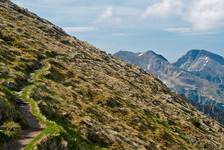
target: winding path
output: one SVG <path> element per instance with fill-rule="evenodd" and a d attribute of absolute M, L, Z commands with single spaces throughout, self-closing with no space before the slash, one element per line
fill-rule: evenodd
<path fill-rule="evenodd" d="M 35 138 L 43 129 L 36 118 L 32 115 L 31 110 L 29 105 L 20 105 L 20 111 L 22 116 L 25 120 L 27 123 L 29 127 L 28 129 L 24 130 L 22 130 L 19 137 L 17 141 L 18 141 L 18 147 L 14 150 L 20 150 L 22 149 L 34 139 L 32 138 Z"/>
<path fill-rule="evenodd" d="M 62 129 L 55 123 L 46 119 L 41 113 L 37 104 L 36 101 L 31 98 L 30 99 L 30 94 L 37 85 L 42 84 L 40 81 L 41 81 L 41 76 L 45 73 L 50 69 L 50 64 L 49 64 L 46 59 L 43 66 L 37 70 L 30 74 L 30 78 L 28 80 L 31 84 L 25 87 L 19 92 L 15 95 L 14 93 L 10 93 L 14 95 L 19 98 L 20 103 L 18 104 L 19 106 L 22 117 L 25 119 L 29 127 L 28 129 L 24 130 L 22 130 L 18 138 L 7 145 L 2 149 L 5 150 L 32 150 L 36 145 L 42 139 L 47 136 L 50 135 L 59 133 Z"/>

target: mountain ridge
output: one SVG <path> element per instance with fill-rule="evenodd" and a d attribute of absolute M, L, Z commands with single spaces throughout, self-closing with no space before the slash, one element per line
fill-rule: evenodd
<path fill-rule="evenodd" d="M 224 69 L 224 59 L 223 57 L 204 50 L 193 50 L 195 51 L 190 51 L 185 55 L 182 57 L 175 63 L 173 65 L 177 67 L 185 70 L 190 72 L 199 77 L 214 83 L 222 86 L 224 83 L 224 73 L 223 75 Z"/>
<path fill-rule="evenodd" d="M 201 50 L 193 49 L 189 51 L 185 54 L 185 55 L 180 58 L 174 63 L 172 64 L 175 66 L 179 68 L 181 64 L 182 61 L 187 61 L 183 59 L 187 59 L 189 56 L 193 56 L 193 59 L 197 59 L 195 58 L 199 56 L 200 55 L 202 55 L 207 56 L 218 62 L 222 65 L 224 65 L 224 57 L 217 54 L 215 54 L 206 50 Z"/>
<path fill-rule="evenodd" d="M 150 53 L 155 56 L 141 56 L 143 57 L 147 57 L 146 60 L 143 60 L 136 55 L 135 60 L 130 59 L 127 57 L 125 57 L 126 53 L 115 53 L 114 56 L 118 57 L 129 62 L 129 63 L 137 65 L 147 71 L 152 73 L 159 78 L 169 87 L 175 91 L 179 94 L 184 95 L 190 100 L 190 102 L 200 110 L 213 117 L 220 121 L 222 123 L 224 123 L 224 119 L 222 116 L 224 110 L 221 106 L 222 103 L 224 103 L 223 99 L 224 93 L 223 95 L 222 80 L 223 72 L 219 70 L 223 67 L 219 65 L 214 65 L 207 56 L 212 56 L 212 58 L 219 58 L 219 61 L 223 59 L 221 56 L 217 57 L 217 55 L 207 51 L 203 50 L 190 50 L 187 54 L 180 58 L 177 62 L 186 65 L 182 68 L 181 65 L 173 64 L 165 61 L 161 63 L 160 55 L 155 54 L 157 53 Z M 205 65 L 211 66 L 208 70 Z M 150 65 L 152 67 L 146 67 Z M 202 67 L 205 67 L 204 71 Z M 199 71 L 195 70 L 199 68 Z M 212 66 L 213 70 L 210 69 Z M 197 58 L 200 63 L 198 63 Z M 138 60 L 138 63 L 135 61 Z M 203 62 L 207 64 L 203 64 Z M 194 66 L 191 68 L 189 67 Z"/>

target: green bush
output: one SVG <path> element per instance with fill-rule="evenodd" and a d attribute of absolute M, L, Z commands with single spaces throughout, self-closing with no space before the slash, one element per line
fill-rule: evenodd
<path fill-rule="evenodd" d="M 201 127 L 201 123 L 199 119 L 200 118 L 193 117 L 195 118 L 191 118 L 191 121 L 192 123 L 195 127 L 200 128 Z"/>
<path fill-rule="evenodd" d="M 15 111 L 15 106 L 14 108 L 12 104 L 7 101 L 1 99 L 0 102 L 0 109 L 2 117 L 2 120 L 0 120 L 0 122 L 3 121 L 4 122 L 6 120 L 13 120 L 19 117 L 18 116 L 16 109 Z"/>
<path fill-rule="evenodd" d="M 10 35 L 12 34 L 10 34 L 5 31 L 6 32 L 0 31 L 0 39 L 4 40 L 5 42 L 12 43 L 17 40 L 14 39 L 16 38 L 12 38 L 14 37 Z"/>
<path fill-rule="evenodd" d="M 16 138 L 21 130 L 21 128 L 19 124 L 12 121 L 8 121 L 10 122 L 5 122 L 0 128 L 0 145 L 4 143 L 9 142 L 11 140 Z"/>
<path fill-rule="evenodd" d="M 17 132 L 20 131 L 21 128 L 19 124 L 12 121 L 8 121 L 10 122 L 5 122 L 1 127 L 6 130 L 11 131 Z"/>

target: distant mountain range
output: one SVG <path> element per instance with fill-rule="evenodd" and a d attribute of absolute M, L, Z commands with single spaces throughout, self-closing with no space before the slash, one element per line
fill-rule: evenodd
<path fill-rule="evenodd" d="M 132 64 L 134 64 L 153 74 L 163 81 L 166 85 L 178 93 L 178 94 L 183 95 L 189 99 L 189 101 L 201 111 L 214 118 L 223 124 L 224 124 L 224 59 L 223 57 L 205 50 L 190 50 L 189 52 L 179 59 L 174 63 L 170 63 L 167 59 L 160 55 L 159 55 L 152 51 L 148 51 L 144 53 L 135 53 L 127 51 L 119 51 L 113 55 Z"/>

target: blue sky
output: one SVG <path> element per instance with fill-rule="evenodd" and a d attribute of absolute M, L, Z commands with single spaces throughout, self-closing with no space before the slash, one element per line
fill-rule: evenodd
<path fill-rule="evenodd" d="M 126 50 L 138 52 L 142 52 L 148 50 L 152 50 L 163 55 L 171 61 L 175 61 L 179 57 L 191 49 L 205 49 L 224 56 L 224 0 L 93 0 L 49 0 L 45 1 L 35 0 L 12 0 L 16 3 L 32 11 L 56 24 L 72 35 L 89 42 L 102 49 L 110 53 L 113 53 L 120 50 Z"/>

